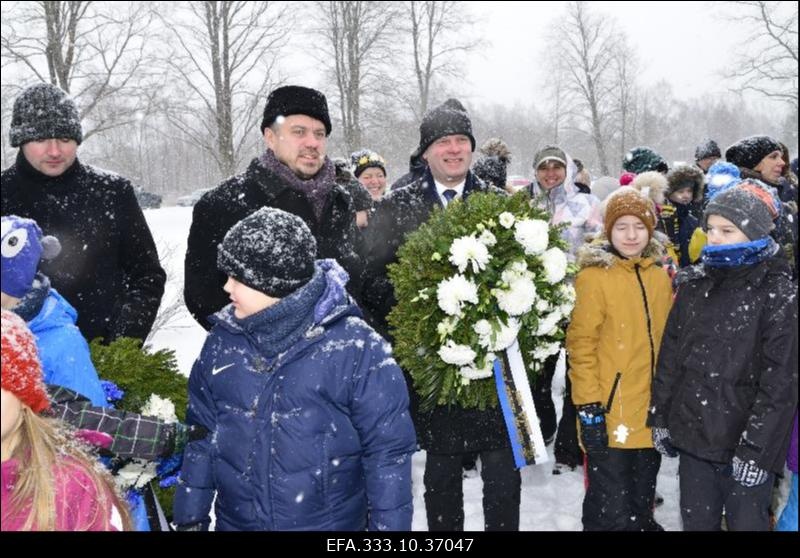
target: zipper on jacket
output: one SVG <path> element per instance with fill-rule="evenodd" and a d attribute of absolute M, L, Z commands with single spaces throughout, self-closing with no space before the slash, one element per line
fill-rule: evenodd
<path fill-rule="evenodd" d="M 622 373 L 619 371 L 617 371 L 607 403 L 605 408 L 606 412 L 610 412 L 611 406 L 613 402 L 617 388 L 621 378 Z"/>
<path fill-rule="evenodd" d="M 641 290 L 645 308 L 648 337 L 650 346 L 651 378 L 651 382 L 654 378 L 655 359 L 654 354 L 654 344 L 652 334 L 652 330 L 650 314 L 648 301 L 645 288 L 639 272 L 640 267 L 637 262 L 634 267 L 638 282 Z"/>

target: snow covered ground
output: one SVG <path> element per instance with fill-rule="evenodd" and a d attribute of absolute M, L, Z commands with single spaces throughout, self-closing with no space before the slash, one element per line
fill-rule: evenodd
<path fill-rule="evenodd" d="M 552 445 L 548 449 L 552 461 L 541 465 L 525 467 L 522 472 L 521 530 L 540 531 L 581 531 L 581 509 L 584 492 L 583 469 L 553 476 Z M 180 207 L 167 207 L 144 212 L 157 244 L 162 263 L 168 274 L 168 282 L 162 306 L 182 301 L 183 281 L 183 264 L 191 218 L 192 208 Z M 205 332 L 182 305 L 173 320 L 154 333 L 151 344 L 154 349 L 169 348 L 175 350 L 181 371 L 188 376 L 193 362 L 199 353 L 205 338 Z M 658 491 L 664 497 L 665 503 L 656 510 L 656 520 L 668 530 L 680 530 L 681 525 L 678 498 L 677 459 L 664 459 L 658 479 Z M 464 480 L 465 510 L 465 530 L 483 530 L 482 483 L 478 474 Z M 427 530 L 427 525 L 423 495 L 424 451 L 414 455 L 413 464 L 414 530 Z M 553 385 L 558 413 L 560 413 L 565 368 L 561 359 Z"/>

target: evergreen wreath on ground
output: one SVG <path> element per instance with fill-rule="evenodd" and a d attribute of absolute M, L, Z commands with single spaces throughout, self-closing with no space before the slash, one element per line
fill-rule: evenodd
<path fill-rule="evenodd" d="M 431 411 L 437 405 L 456 405 L 466 408 L 497 407 L 498 397 L 493 375 L 494 360 L 517 339 L 526 364 L 529 381 L 535 381 L 538 365 L 560 350 L 565 331 L 559 326 L 570 315 L 575 299 L 574 287 L 564 280 L 576 271 L 563 252 L 567 245 L 560 237 L 562 226 L 550 227 L 547 212 L 532 205 L 526 191 L 510 197 L 487 193 L 472 194 L 466 201 L 455 200 L 444 210 L 437 208 L 423 226 L 409 236 L 398 252 L 398 262 L 389 266 L 389 277 L 394 286 L 397 303 L 388 316 L 394 339 L 394 355 L 402 367 L 410 373 L 423 412 Z"/>
<path fill-rule="evenodd" d="M 180 373 L 174 351 L 167 349 L 151 352 L 141 345 L 141 340 L 130 338 L 120 338 L 105 346 L 97 339 L 90 343 L 91 357 L 100 378 L 109 401 L 117 409 L 156 417 L 169 422 L 184 421 L 188 402 L 188 379 Z M 115 480 L 122 491 L 139 490 L 156 477 L 160 481 L 155 492 L 165 513 L 171 514 L 174 489 L 182 461 L 182 453 L 152 462 L 136 459 L 129 460 L 124 463 L 115 464 Z"/>

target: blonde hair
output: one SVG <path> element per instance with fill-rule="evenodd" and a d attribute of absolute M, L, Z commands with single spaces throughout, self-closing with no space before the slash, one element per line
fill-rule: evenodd
<path fill-rule="evenodd" d="M 18 461 L 17 476 L 12 492 L 8 509 L 3 510 L 3 517 L 28 512 L 21 530 L 53 531 L 57 528 L 56 511 L 63 503 L 56 502 L 56 470 L 66 462 L 70 465 L 79 469 L 88 476 L 94 488 L 98 504 L 95 508 L 97 514 L 113 505 L 120 514 L 123 530 L 132 530 L 127 503 L 119 495 L 110 475 L 82 445 L 65 425 L 56 419 L 45 419 L 34 413 L 28 406 L 23 404 L 18 427 L 12 436 L 18 436 L 11 456 Z M 95 522 L 98 517 L 92 517 L 82 528 L 87 528 Z M 104 527 L 110 531 L 109 517 L 104 517 Z"/>

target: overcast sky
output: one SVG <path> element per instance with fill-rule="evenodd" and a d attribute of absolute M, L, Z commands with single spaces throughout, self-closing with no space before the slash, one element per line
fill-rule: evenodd
<path fill-rule="evenodd" d="M 727 84 L 721 82 L 720 73 L 733 61 L 731 51 L 737 40 L 736 26 L 720 17 L 721 2 L 600 2 L 590 2 L 590 9 L 614 17 L 618 29 L 624 31 L 640 60 L 642 86 L 665 78 L 673 87 L 676 98 L 687 98 L 705 94 L 725 93 Z M 548 77 L 546 34 L 565 12 L 565 2 L 476 2 L 470 4 L 474 12 L 484 18 L 486 35 L 492 44 L 481 55 L 473 57 L 466 83 L 473 95 L 472 100 L 479 104 L 495 99 L 504 103 L 528 102 L 531 97 L 541 107 L 536 85 Z"/>

